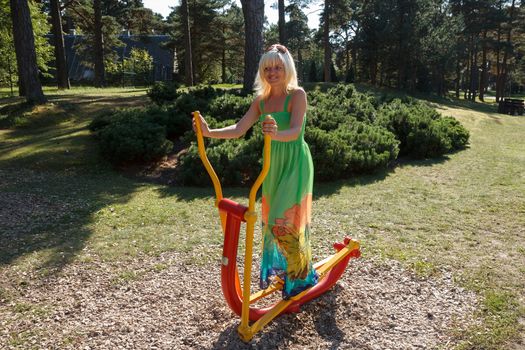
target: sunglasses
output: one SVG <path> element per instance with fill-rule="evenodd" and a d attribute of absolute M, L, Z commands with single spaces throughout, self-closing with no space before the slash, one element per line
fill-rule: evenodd
<path fill-rule="evenodd" d="M 286 47 L 280 44 L 273 44 L 275 45 L 271 45 L 266 51 L 268 52 L 273 50 L 277 50 L 279 52 L 284 54 L 288 52 L 288 51 Z"/>

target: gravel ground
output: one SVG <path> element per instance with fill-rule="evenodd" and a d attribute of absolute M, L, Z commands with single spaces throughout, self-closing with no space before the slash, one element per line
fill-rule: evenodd
<path fill-rule="evenodd" d="M 239 320 L 226 305 L 220 290 L 220 267 L 218 263 L 211 266 L 187 265 L 183 256 L 175 253 L 167 253 L 157 257 L 147 257 L 124 264 L 99 262 L 73 263 L 67 266 L 57 275 L 43 279 L 32 276 L 15 276 L 16 272 L 0 271 L 0 286 L 5 296 L 0 295 L 0 349 L 29 348 L 50 349 L 339 349 L 451 349 L 456 343 L 454 336 L 474 322 L 473 314 L 478 304 L 475 294 L 455 286 L 447 272 L 441 272 L 438 277 L 422 278 L 405 269 L 396 261 L 378 261 L 371 259 L 352 260 L 344 276 L 333 289 L 320 298 L 304 306 L 301 313 L 282 316 L 272 322 L 247 345 L 239 340 L 236 331 Z"/>

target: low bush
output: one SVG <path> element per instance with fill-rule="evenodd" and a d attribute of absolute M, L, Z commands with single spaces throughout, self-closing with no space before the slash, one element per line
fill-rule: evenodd
<path fill-rule="evenodd" d="M 356 121 L 351 125 L 343 125 L 333 131 L 329 132 L 315 127 L 306 131 L 305 138 L 310 147 L 315 167 L 315 177 L 319 180 L 330 180 L 348 177 L 352 174 L 367 173 L 387 167 L 389 163 L 396 159 L 399 151 L 397 141 L 392 133 L 380 127 Z"/>
<path fill-rule="evenodd" d="M 179 86 L 176 82 L 155 82 L 151 88 L 147 92 L 148 97 L 155 103 L 159 105 L 169 103 L 173 101 L 177 98 L 179 94 L 177 90 L 178 90 Z"/>
<path fill-rule="evenodd" d="M 305 138 L 310 147 L 314 163 L 316 180 L 330 180 L 349 177 L 353 174 L 370 173 L 388 166 L 400 154 L 415 158 L 436 157 L 466 146 L 469 136 L 468 132 L 455 118 L 443 117 L 432 108 L 414 99 L 377 99 L 372 95 L 358 92 L 352 85 L 337 85 L 326 92 L 314 91 L 308 93 L 309 107 L 307 112 Z M 245 114 L 253 100 L 253 96 L 245 96 L 205 86 L 200 86 L 178 94 L 171 102 L 140 109 L 121 110 L 111 114 L 95 117 L 89 128 L 100 136 L 102 145 L 101 149 L 108 158 L 117 163 L 138 160 L 148 161 L 162 157 L 171 147 L 170 139 L 190 145 L 180 160 L 177 182 L 187 185 L 208 185 L 209 180 L 199 158 L 191 125 L 191 112 L 198 110 L 204 115 L 211 128 L 218 128 L 233 124 Z M 252 183 L 260 172 L 263 140 L 260 125 L 256 124 L 244 137 L 237 140 L 206 140 L 208 157 L 224 185 L 239 185 Z M 153 96 L 161 100 L 162 93 L 169 90 L 159 86 Z"/>
<path fill-rule="evenodd" d="M 214 140 L 207 142 L 206 150 L 207 156 L 214 168 L 222 184 L 226 186 L 235 186 L 251 184 L 260 172 L 262 165 L 261 155 L 263 146 L 262 137 L 258 138 L 254 137 L 247 140 L 242 139 L 230 140 L 224 140 L 217 142 Z M 181 157 L 180 170 L 177 179 L 182 185 L 196 185 L 198 186 L 209 185 L 210 181 L 207 173 L 200 159 L 196 143 L 193 143 L 185 154 Z"/>
<path fill-rule="evenodd" d="M 429 106 L 421 102 L 413 101 L 403 103 L 400 99 L 395 99 L 388 103 L 384 104 L 378 109 L 377 124 L 387 129 L 395 134 L 400 143 L 400 155 L 416 158 L 421 158 L 436 157 L 455 150 L 465 147 L 468 141 L 469 133 L 459 122 L 452 118 L 448 117 L 442 117 L 439 113 Z"/>
<path fill-rule="evenodd" d="M 112 162 L 116 164 L 120 164 L 138 161 L 151 161 L 156 160 L 164 156 L 170 152 L 173 146 L 172 142 L 166 139 L 166 129 L 165 127 L 144 119 L 133 117 L 126 119 L 121 119 L 102 128 L 98 133 L 101 153 Z"/>
<path fill-rule="evenodd" d="M 252 96 L 245 97 L 239 96 L 232 94 L 228 93 L 221 96 L 214 98 L 209 104 L 209 111 L 210 115 L 214 118 L 218 120 L 223 120 L 230 119 L 239 120 L 247 112 L 250 107 L 253 100 Z"/>

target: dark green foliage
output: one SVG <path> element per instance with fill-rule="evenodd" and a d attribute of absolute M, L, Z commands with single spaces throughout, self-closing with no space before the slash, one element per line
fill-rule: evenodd
<path fill-rule="evenodd" d="M 89 130 L 93 132 L 100 130 L 112 123 L 115 113 L 110 113 L 112 114 L 104 114 L 98 115 L 92 120 L 88 126 Z"/>
<path fill-rule="evenodd" d="M 230 119 L 239 120 L 248 110 L 253 100 L 252 96 L 247 97 L 243 97 L 228 93 L 213 99 L 209 105 L 209 112 L 215 119 L 220 120 Z"/>
<path fill-rule="evenodd" d="M 463 147 L 467 144 L 469 135 L 467 130 L 458 122 L 454 119 L 449 117 L 443 118 L 435 110 L 423 103 L 412 100 L 407 103 L 403 103 L 400 99 L 395 99 L 389 103 L 383 105 L 378 111 L 377 123 L 394 133 L 400 142 L 400 154 L 417 158 L 436 157 Z"/>
<path fill-rule="evenodd" d="M 414 99 L 392 99 L 387 96 L 376 98 L 372 95 L 358 92 L 353 86 L 341 84 L 329 89 L 326 93 L 318 91 L 308 92 L 309 108 L 307 112 L 305 138 L 310 147 L 314 163 L 316 180 L 331 180 L 350 177 L 354 174 L 369 173 L 388 167 L 400 154 L 416 158 L 436 157 L 466 146 L 469 134 L 454 118 L 443 117 L 432 108 Z M 98 134 L 102 143 L 102 150 L 108 158 L 117 163 L 135 160 L 154 160 L 165 154 L 172 147 L 169 139 L 192 145 L 181 158 L 177 178 L 178 183 L 189 185 L 209 185 L 208 176 L 200 160 L 195 143 L 195 136 L 191 128 L 191 112 L 198 110 L 205 116 L 210 128 L 220 128 L 234 124 L 245 114 L 253 100 L 253 96 L 244 96 L 207 87 L 197 87 L 181 94 L 169 104 L 155 105 L 148 108 L 120 110 L 110 115 L 97 116 L 90 125 L 90 129 Z M 206 140 L 207 155 L 223 185 L 240 185 L 251 184 L 260 172 L 263 137 L 259 123 L 241 138 L 236 140 Z"/>
<path fill-rule="evenodd" d="M 180 94 L 176 91 L 179 87 L 178 83 L 172 82 L 156 82 L 147 92 L 148 97 L 154 102 L 159 105 L 169 103 L 175 100 Z"/>
<path fill-rule="evenodd" d="M 319 180 L 330 180 L 349 177 L 351 174 L 371 172 L 378 169 L 387 167 L 390 162 L 396 159 L 398 152 L 398 142 L 392 133 L 378 126 L 366 124 L 356 121 L 351 125 L 343 125 L 334 131 L 330 132 L 317 128 L 307 130 L 305 138 L 310 147 L 315 167 L 315 177 Z"/>
<path fill-rule="evenodd" d="M 337 86 L 329 89 L 326 94 L 321 94 L 321 98 L 317 98 L 311 102 L 311 105 L 325 112 L 334 113 L 341 112 L 351 116 L 360 121 L 368 122 L 372 122 L 375 118 L 377 102 L 373 95 L 358 93 L 352 85 L 338 84 Z M 323 119 L 332 119 L 332 116 L 324 116 Z"/>
<path fill-rule="evenodd" d="M 226 186 L 251 184 L 260 172 L 262 166 L 261 153 L 263 144 L 262 137 L 254 137 L 247 140 L 240 139 L 234 140 L 223 140 L 219 142 L 212 140 L 207 144 L 206 148 L 207 156 L 214 168 L 222 184 Z M 177 178 L 181 184 L 188 185 L 209 185 L 210 182 L 209 177 L 199 157 L 197 146 L 194 142 L 181 159 L 180 172 Z"/>
<path fill-rule="evenodd" d="M 348 69 L 347 70 L 345 77 L 345 83 L 353 83 L 355 79 L 355 72 L 353 67 L 352 67 Z"/>
<path fill-rule="evenodd" d="M 203 114 L 208 112 L 210 104 L 210 100 L 213 104 L 214 99 L 223 95 L 225 91 L 215 89 L 209 86 L 200 86 L 191 88 L 186 92 L 180 93 L 177 97 L 172 100 L 172 109 L 177 113 L 189 115 L 194 111 L 199 111 Z"/>
<path fill-rule="evenodd" d="M 434 122 L 440 127 L 450 140 L 452 150 L 457 150 L 465 148 L 468 142 L 470 134 L 466 128 L 462 126 L 460 122 L 454 118 L 446 116 Z"/>
<path fill-rule="evenodd" d="M 138 161 L 151 161 L 156 160 L 167 154 L 172 149 L 173 143 L 166 139 L 166 129 L 165 127 L 140 118 L 129 118 L 127 119 L 121 119 L 114 123 L 108 125 L 99 131 L 98 135 L 102 154 L 114 163 L 119 164 Z"/>
<path fill-rule="evenodd" d="M 310 64 L 308 74 L 308 81 L 311 82 L 316 82 L 318 81 L 317 66 L 315 62 L 316 61 L 311 61 Z"/>
<path fill-rule="evenodd" d="M 350 177 L 354 174 L 368 173 L 385 168 L 396 159 L 401 149 L 405 154 L 416 158 L 438 156 L 464 146 L 468 138 L 468 133 L 454 118 L 443 118 L 432 108 L 414 99 L 393 99 L 386 96 L 380 101 L 372 95 L 357 92 L 352 85 L 337 85 L 326 92 L 314 91 L 308 93 L 309 107 L 306 118 L 307 122 L 305 138 L 310 147 L 314 163 L 315 175 L 316 180 L 331 180 Z M 262 136 L 259 125 L 256 123 L 255 130 L 239 140 L 209 140 L 207 146 L 208 156 L 222 182 L 226 185 L 250 184 L 254 181 L 261 168 Z M 211 128 L 217 128 L 233 124 L 247 110 L 252 99 L 227 94 L 216 98 L 210 103 L 209 114 L 219 119 L 232 118 L 236 119 L 222 121 L 206 116 Z M 210 182 L 200 161 L 196 148 L 191 148 L 182 160 L 180 181 L 185 184 L 205 185 Z M 187 133 L 188 138 L 194 137 L 191 133 Z"/>

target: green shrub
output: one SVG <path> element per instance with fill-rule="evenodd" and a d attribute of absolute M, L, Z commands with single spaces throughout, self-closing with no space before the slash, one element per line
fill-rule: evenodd
<path fill-rule="evenodd" d="M 93 132 L 100 130 L 109 125 L 113 119 L 114 113 L 109 113 L 107 114 L 100 114 L 94 117 L 93 119 L 88 126 L 88 129 Z"/>
<path fill-rule="evenodd" d="M 328 90 L 326 94 L 327 99 L 332 106 L 332 109 L 344 110 L 345 112 L 360 121 L 369 122 L 374 122 L 376 109 L 378 104 L 374 96 L 370 94 L 365 94 L 357 92 L 353 86 L 354 85 L 339 84 L 338 85 Z"/>
<path fill-rule="evenodd" d="M 316 127 L 321 129 L 325 131 L 335 130 L 341 125 L 351 124 L 357 120 L 354 118 L 344 110 L 334 109 L 329 109 L 325 106 L 325 102 L 321 102 L 320 104 L 315 107 L 309 108 L 306 118 L 307 127 Z"/>
<path fill-rule="evenodd" d="M 376 117 L 375 99 L 372 95 L 359 93 L 355 89 L 352 85 L 347 85 L 340 84 L 328 90 L 326 94 L 318 91 L 309 94 L 310 107 L 308 110 L 307 121 L 310 126 L 315 126 L 325 130 L 335 130 L 339 125 L 351 123 L 356 120 L 370 123 L 374 121 Z"/>
<path fill-rule="evenodd" d="M 447 116 L 439 119 L 435 122 L 447 135 L 450 140 L 451 145 L 453 150 L 459 150 L 465 148 L 468 143 L 470 135 L 467 129 L 461 125 L 459 121 L 452 117 Z"/>
<path fill-rule="evenodd" d="M 154 84 L 147 92 L 148 97 L 156 104 L 160 105 L 172 102 L 180 95 L 177 90 L 180 86 L 175 82 L 155 82 Z"/>
<path fill-rule="evenodd" d="M 396 159 L 399 151 L 398 142 L 393 134 L 380 127 L 359 122 L 353 124 L 340 126 L 337 130 L 330 132 L 317 128 L 307 129 L 305 138 L 310 147 L 313 159 L 316 179 L 321 180 L 329 180 L 343 178 L 348 178 L 351 174 L 362 173 L 368 173 L 388 166 L 390 162 Z"/>
<path fill-rule="evenodd" d="M 100 130 L 98 135 L 100 142 L 100 147 L 102 154 L 112 162 L 118 164 L 137 161 L 151 161 L 159 159 L 167 154 L 171 150 L 173 146 L 172 142 L 166 139 L 166 129 L 165 127 L 140 118 L 129 118 L 111 124 Z"/>
<path fill-rule="evenodd" d="M 209 112 L 214 118 L 218 120 L 223 120 L 230 119 L 239 120 L 247 112 L 250 107 L 253 100 L 253 96 L 242 97 L 227 93 L 221 96 L 214 98 L 209 104 Z"/>
<path fill-rule="evenodd" d="M 176 113 L 186 114 L 186 115 L 190 116 L 193 111 L 199 111 L 203 114 L 207 113 L 208 109 L 208 101 L 201 98 L 197 98 L 193 95 L 189 93 L 182 93 L 173 103 L 171 106 Z"/>
<path fill-rule="evenodd" d="M 310 147 L 314 163 L 316 180 L 329 180 L 349 177 L 353 174 L 368 173 L 387 167 L 400 154 L 416 158 L 435 157 L 466 146 L 469 136 L 468 132 L 455 118 L 443 117 L 431 107 L 414 99 L 391 99 L 384 96 L 385 103 L 379 105 L 380 98 L 358 92 L 353 86 L 340 84 L 325 92 L 315 91 L 308 93 L 309 106 L 306 117 L 306 129 L 305 138 Z M 168 87 L 159 85 L 152 88 L 150 96 L 162 102 L 147 108 L 120 110 L 110 114 L 97 116 L 90 125 L 90 129 L 99 135 L 102 151 L 106 157 L 117 163 L 140 160 L 145 161 L 157 159 L 168 153 L 173 144 L 165 138 L 191 145 L 180 160 L 176 181 L 186 185 L 209 185 L 210 181 L 199 157 L 195 143 L 195 135 L 191 128 L 191 112 L 198 110 L 204 115 L 211 128 L 219 128 L 234 124 L 245 114 L 253 100 L 253 96 L 244 96 L 205 86 L 191 88 L 182 93 L 170 93 Z M 251 184 L 260 172 L 263 141 L 260 125 L 256 124 L 244 137 L 237 140 L 226 140 L 206 139 L 207 154 L 223 185 L 238 185 Z"/>
<path fill-rule="evenodd" d="M 377 124 L 387 129 L 395 134 L 400 143 L 400 154 L 416 158 L 421 158 L 436 157 L 463 147 L 468 143 L 468 132 L 460 123 L 449 117 L 444 118 L 436 111 L 428 105 L 413 100 L 407 103 L 402 102 L 400 99 L 395 99 L 388 103 L 384 104 L 378 111 Z"/>
<path fill-rule="evenodd" d="M 262 168 L 263 137 L 260 126 L 256 125 L 253 132 L 253 136 L 247 139 L 242 138 L 230 140 L 205 139 L 207 157 L 214 168 L 222 184 L 226 186 L 234 186 L 251 184 L 256 179 Z M 196 143 L 194 141 L 191 146 L 181 159 L 180 168 L 177 179 L 181 184 L 203 186 L 210 184 L 210 179 L 200 159 Z"/>
<path fill-rule="evenodd" d="M 207 101 L 208 101 L 218 96 L 222 95 L 224 90 L 216 89 L 211 86 L 207 85 L 200 85 L 198 86 L 192 87 L 188 89 L 188 93 L 193 96 L 197 99 L 203 99 Z"/>

